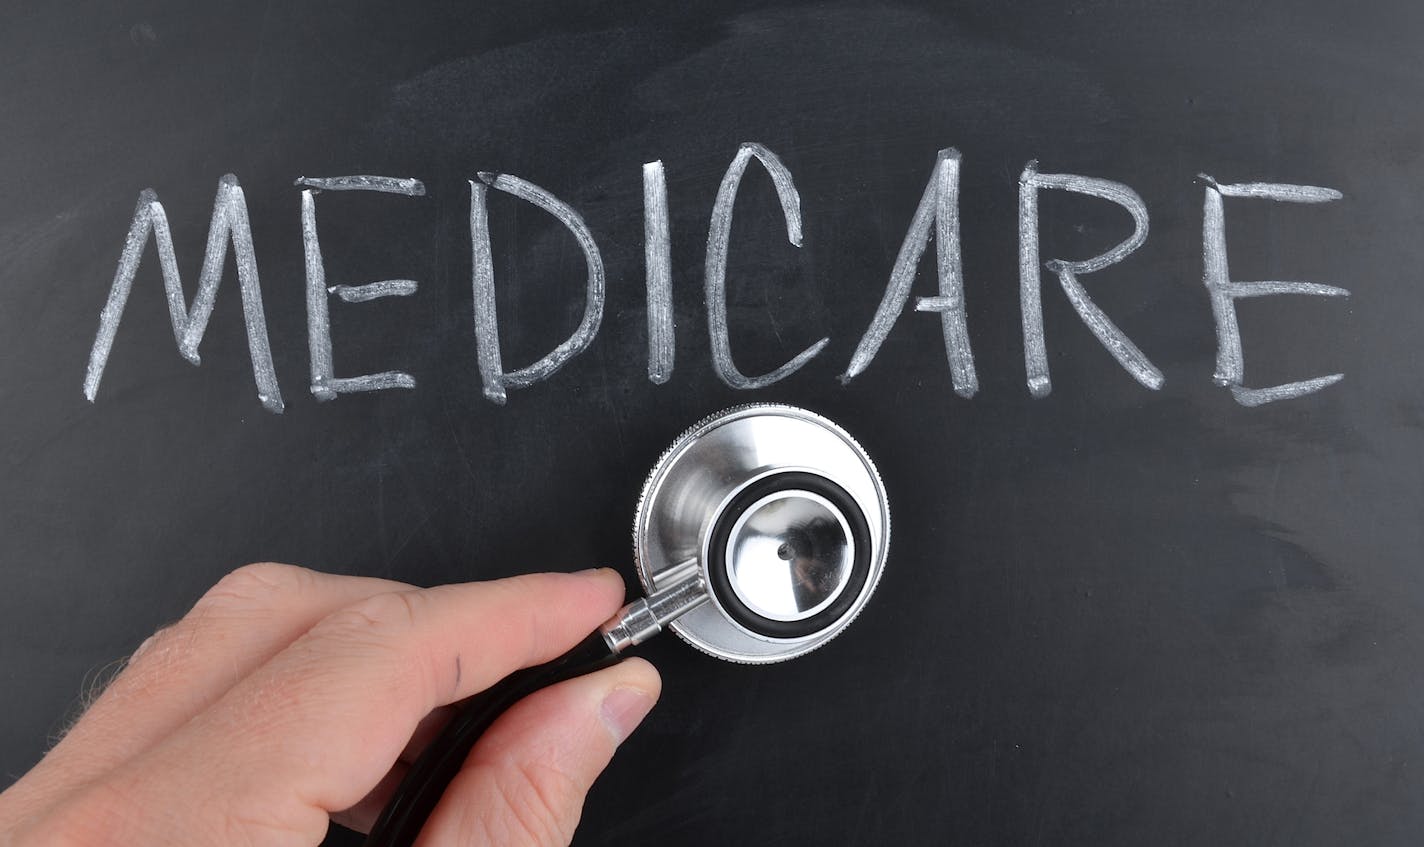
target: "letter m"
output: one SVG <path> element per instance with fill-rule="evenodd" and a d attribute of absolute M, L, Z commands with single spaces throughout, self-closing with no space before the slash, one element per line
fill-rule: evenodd
<path fill-rule="evenodd" d="M 198 350 L 214 306 L 217 290 L 221 281 L 229 241 L 233 249 L 250 353 L 259 399 L 266 410 L 280 414 L 284 408 L 272 360 L 245 197 L 235 176 L 228 174 L 219 181 L 197 290 L 190 308 L 185 299 L 169 223 L 156 193 L 147 188 L 140 194 L 89 359 L 84 386 L 86 399 L 94 401 L 122 315 L 150 233 L 154 234 L 173 332 L 181 355 L 196 366 L 200 361 Z"/>

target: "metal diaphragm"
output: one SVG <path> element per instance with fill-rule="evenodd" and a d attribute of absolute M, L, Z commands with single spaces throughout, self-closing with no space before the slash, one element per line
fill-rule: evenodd
<path fill-rule="evenodd" d="M 744 663 L 768 663 L 793 658 L 821 646 L 845 628 L 864 607 L 879 580 L 886 558 L 890 521 L 885 487 L 868 455 L 844 430 L 815 413 L 787 405 L 757 404 L 733 408 L 703 420 L 680 436 L 655 465 L 644 487 L 633 529 L 638 577 L 649 595 L 697 572 L 705 582 L 711 600 L 673 620 L 669 627 L 692 646 L 717 657 Z"/>

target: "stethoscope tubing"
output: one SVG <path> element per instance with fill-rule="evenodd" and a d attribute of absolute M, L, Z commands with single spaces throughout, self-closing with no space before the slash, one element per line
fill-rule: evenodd
<path fill-rule="evenodd" d="M 539 689 L 616 664 L 623 658 L 626 651 L 661 632 L 674 619 L 708 600 L 705 582 L 690 561 L 688 579 L 630 603 L 573 648 L 549 662 L 516 671 L 487 690 L 464 700 L 455 716 L 421 754 L 395 790 L 364 843 L 366 847 L 407 847 L 414 843 L 434 809 L 482 734 L 513 704 Z"/>
<path fill-rule="evenodd" d="M 480 737 L 514 703 L 542 688 L 616 664 L 624 657 L 614 649 L 599 630 L 591 634 L 573 648 L 550 662 L 516 671 L 489 689 L 464 701 L 457 714 L 416 760 L 391 797 L 364 843 L 366 847 L 408 847 L 415 842 L 430 815 Z"/>

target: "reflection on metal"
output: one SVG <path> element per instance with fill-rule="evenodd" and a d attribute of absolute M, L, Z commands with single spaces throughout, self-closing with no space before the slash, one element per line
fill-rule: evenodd
<path fill-rule="evenodd" d="M 854 619 L 874 591 L 885 563 L 889 532 L 889 512 L 884 486 L 871 460 L 849 434 L 819 415 L 791 406 L 763 404 L 738 407 L 706 419 L 683 434 L 659 460 L 646 483 L 633 530 L 638 572 L 650 604 L 657 600 L 677 606 L 676 619 L 661 617 L 649 635 L 666 625 L 690 644 L 714 656 L 745 663 L 768 663 L 801 655 L 829 641 Z M 612 639 L 633 637 L 621 629 Z M 651 617 L 640 626 L 646 630 L 655 624 Z M 623 629 L 640 627 L 624 620 Z"/>
<path fill-rule="evenodd" d="M 808 618 L 828 607 L 842 592 L 851 576 L 854 542 L 847 520 L 831 502 L 813 493 L 799 490 L 783 490 L 764 496 L 736 518 L 725 556 L 731 590 L 753 611 L 772 620 L 793 621 Z"/>

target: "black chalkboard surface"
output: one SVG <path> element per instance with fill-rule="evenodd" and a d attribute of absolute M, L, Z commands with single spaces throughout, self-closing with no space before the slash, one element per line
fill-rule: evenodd
<path fill-rule="evenodd" d="M 1424 65 L 1424 7 L 1412 2 L 807 4 L 191 3 L 152 1 L 11 6 L 0 29 L 0 675 L 5 693 L 0 785 L 33 765 L 87 683 L 237 564 L 268 559 L 427 584 L 614 563 L 633 582 L 628 531 L 643 475 L 678 431 L 715 409 L 753 400 L 801 404 L 841 422 L 878 460 L 896 527 L 884 581 L 864 615 L 827 647 L 790 663 L 750 669 L 716 661 L 667 636 L 644 649 L 665 677 L 664 699 L 591 793 L 576 844 L 609 844 L 1412 844 L 1424 828 L 1424 387 L 1417 368 L 1424 345 Z M 183 297 L 170 315 L 159 249 L 167 232 Z M 202 268 L 210 224 L 227 237 L 225 264 Z M 776 370 L 826 338 L 792 373 Z"/>

